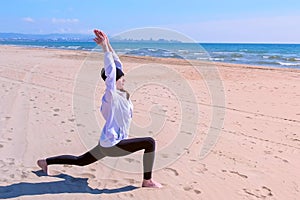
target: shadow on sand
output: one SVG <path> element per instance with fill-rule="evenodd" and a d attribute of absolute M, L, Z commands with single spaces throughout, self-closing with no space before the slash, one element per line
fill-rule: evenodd
<path fill-rule="evenodd" d="M 88 178 L 75 178 L 69 175 L 65 174 L 60 174 L 53 177 L 61 178 L 65 180 L 52 182 L 30 183 L 23 182 L 5 186 L 0 186 L 0 199 L 13 198 L 28 195 L 36 195 L 51 194 L 74 193 L 102 194 L 109 194 L 125 192 L 131 191 L 139 188 L 132 185 L 114 189 L 93 189 L 89 187 L 87 182 Z M 43 176 L 48 176 L 40 170 L 38 171 L 31 171 L 40 177 Z"/>

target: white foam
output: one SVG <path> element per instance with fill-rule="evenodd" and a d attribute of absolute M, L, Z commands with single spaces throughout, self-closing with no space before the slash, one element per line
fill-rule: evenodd
<path fill-rule="evenodd" d="M 281 65 L 286 66 L 300 66 L 300 63 L 291 63 L 281 62 L 277 62 Z"/>

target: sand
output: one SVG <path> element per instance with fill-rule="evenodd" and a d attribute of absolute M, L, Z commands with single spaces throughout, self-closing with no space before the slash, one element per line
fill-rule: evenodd
<path fill-rule="evenodd" d="M 97 144 L 104 121 L 99 112 L 104 85 L 98 74 L 102 65 L 103 53 L 4 46 L 0 46 L 0 80 L 1 84 L 0 135 L 0 198 L 33 199 L 174 199 L 298 199 L 300 195 L 300 103 L 300 71 L 295 69 L 283 69 L 222 63 L 192 62 L 174 59 L 126 56 L 121 56 L 126 74 L 126 81 L 134 106 L 132 136 L 153 136 L 157 142 L 157 155 L 153 175 L 155 180 L 163 184 L 163 189 L 151 189 L 141 188 L 142 175 L 141 170 L 142 162 L 140 153 L 117 159 L 108 158 L 84 167 L 63 165 L 49 166 L 49 177 L 42 173 L 35 163 L 37 159 L 62 154 L 80 155 Z"/>

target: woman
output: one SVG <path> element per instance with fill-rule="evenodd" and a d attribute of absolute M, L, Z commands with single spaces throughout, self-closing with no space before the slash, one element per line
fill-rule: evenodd
<path fill-rule="evenodd" d="M 102 99 L 101 112 L 106 122 L 102 130 L 101 136 L 98 145 L 89 151 L 80 156 L 64 155 L 52 157 L 45 159 L 37 160 L 38 167 L 39 165 L 46 174 L 48 165 L 59 164 L 64 164 L 84 166 L 90 164 L 107 156 L 115 157 L 120 156 L 124 156 L 140 150 L 144 150 L 143 161 L 143 169 L 144 173 L 143 178 L 142 187 L 162 188 L 162 185 L 152 179 L 152 170 L 154 161 L 155 147 L 155 142 L 153 138 L 149 137 L 128 139 L 128 132 L 132 116 L 132 111 L 133 107 L 129 97 L 128 92 L 124 90 L 124 74 L 122 70 L 122 64 L 109 42 L 108 38 L 104 32 L 97 30 L 93 30 L 96 36 L 94 40 L 98 45 L 102 47 L 104 54 L 104 68 L 101 72 L 101 76 L 106 85 L 106 89 Z"/>

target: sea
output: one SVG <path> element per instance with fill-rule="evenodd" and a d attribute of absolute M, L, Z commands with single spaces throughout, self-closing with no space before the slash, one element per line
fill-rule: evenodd
<path fill-rule="evenodd" d="M 205 60 L 213 62 L 220 62 L 242 64 L 261 66 L 271 67 L 300 69 L 300 44 L 256 44 L 248 43 L 250 44 L 236 43 L 193 43 L 169 42 L 129 41 L 120 41 L 116 42 L 112 42 L 112 46 L 118 54 L 141 56 L 187 59 L 194 60 Z M 66 49 L 90 51 L 101 51 L 93 41 L 86 42 L 70 41 L 26 41 L 6 40 L 4 41 L 0 41 L 0 45 L 10 45 L 19 46 L 36 47 L 60 49 Z"/>

